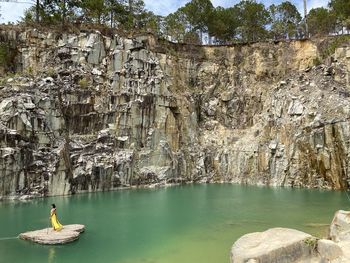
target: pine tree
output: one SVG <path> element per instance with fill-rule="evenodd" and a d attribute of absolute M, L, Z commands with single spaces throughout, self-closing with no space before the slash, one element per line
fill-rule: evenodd
<path fill-rule="evenodd" d="M 299 24 L 301 20 L 301 16 L 296 7 L 291 2 L 287 1 L 275 6 L 274 4 L 269 7 L 270 16 L 272 21 L 271 28 L 271 32 L 275 40 L 276 39 L 283 39 L 295 37 L 297 36 L 297 29 Z"/>
<path fill-rule="evenodd" d="M 266 39 L 268 35 L 268 32 L 266 28 L 270 21 L 270 15 L 263 4 L 257 2 L 253 0 L 243 0 L 235 6 L 238 10 L 239 17 L 240 23 L 240 35 L 242 40 L 246 42 L 254 42 Z"/>

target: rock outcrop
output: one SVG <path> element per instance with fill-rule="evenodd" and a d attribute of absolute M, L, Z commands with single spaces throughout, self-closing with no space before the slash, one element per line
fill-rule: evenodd
<path fill-rule="evenodd" d="M 337 211 L 333 219 L 330 227 L 329 236 L 331 240 L 338 243 L 342 250 L 345 256 L 348 260 L 347 262 L 350 262 L 350 211 L 346 211 L 341 210 Z"/>
<path fill-rule="evenodd" d="M 338 210 L 340 211 L 337 211 L 331 223 L 329 235 L 332 240 L 338 242 L 344 240 L 349 240 L 350 242 L 350 212 L 342 210 Z"/>
<path fill-rule="evenodd" d="M 256 263 L 270 263 L 274 262 L 283 263 L 317 263 L 321 262 L 338 263 L 345 263 L 350 262 L 350 236 L 348 236 L 350 224 L 350 212 L 342 211 L 338 211 L 335 215 L 330 228 L 330 236 L 332 240 L 326 239 L 318 239 L 308 234 L 297 230 L 284 228 L 273 228 L 263 232 L 252 233 L 244 235 L 233 244 L 231 251 L 231 263 L 241 263 L 245 262 Z"/>
<path fill-rule="evenodd" d="M 314 61 L 319 55 L 318 43 L 309 40 L 245 45 L 210 47 L 175 44 L 158 40 L 149 34 L 128 39 L 118 36 L 105 36 L 98 32 L 63 33 L 39 31 L 34 29 L 22 30 L 5 29 L 0 32 L 0 40 L 11 44 L 15 50 L 13 65 L 16 75 L 2 76 L 0 90 L 0 197 L 65 195 L 79 192 L 112 190 L 123 187 L 191 182 L 227 182 L 284 186 L 347 189 L 350 181 L 349 168 L 350 111 L 349 82 L 350 44 L 339 48 L 327 64 L 314 66 Z"/>
<path fill-rule="evenodd" d="M 55 231 L 51 228 L 48 228 L 22 233 L 19 236 L 20 239 L 27 240 L 37 243 L 47 245 L 65 244 L 66 243 L 72 242 L 78 239 L 80 234 L 85 231 L 85 226 L 78 224 L 73 224 L 69 225 L 65 225 L 60 231 Z"/>
<path fill-rule="evenodd" d="M 245 235 L 235 242 L 231 251 L 231 262 L 234 263 L 256 262 L 263 263 L 270 263 L 274 262 L 285 263 L 295 262 L 304 259 L 308 259 L 313 256 L 313 249 L 304 241 L 311 237 L 311 235 L 293 229 L 279 228 L 274 228 L 263 232 L 252 233 Z"/>

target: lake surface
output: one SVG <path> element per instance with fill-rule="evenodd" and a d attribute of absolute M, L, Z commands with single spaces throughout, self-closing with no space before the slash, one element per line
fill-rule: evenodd
<path fill-rule="evenodd" d="M 80 223 L 86 225 L 87 231 L 81 235 L 79 240 L 70 244 L 54 246 L 44 246 L 17 239 L 0 240 L 0 263 L 7 263 L 77 262 L 88 263 L 92 262 L 115 263 L 228 263 L 230 249 L 235 240 L 245 233 L 265 230 L 272 227 L 286 227 L 295 228 L 319 236 L 325 236 L 327 226 L 331 221 L 335 211 L 339 209 L 349 210 L 350 204 L 345 192 L 242 186 L 227 184 L 212 184 L 208 185 L 191 185 L 159 189 L 123 190 L 113 192 L 85 194 L 67 197 L 55 197 L 24 202 L 0 202 L 0 238 L 17 236 L 20 232 L 48 227 L 50 204 L 55 203 L 58 209 L 58 217 L 62 224 Z"/>

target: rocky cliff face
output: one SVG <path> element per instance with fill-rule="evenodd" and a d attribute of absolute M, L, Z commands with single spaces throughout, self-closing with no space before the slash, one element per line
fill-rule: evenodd
<path fill-rule="evenodd" d="M 47 32 L 32 30 L 3 30 L 0 34 L 1 40 L 12 45 L 15 51 L 15 76 L 3 76 L 0 91 L 0 197 L 28 195 L 41 196 L 72 194 L 77 192 L 110 190 L 118 187 L 188 182 L 228 182 L 269 185 L 346 189 L 350 182 L 349 168 L 350 138 L 350 100 L 349 96 L 350 44 L 339 48 L 326 65 L 313 66 L 319 55 L 318 44 L 311 41 L 298 41 L 215 47 L 204 47 L 175 44 L 156 40 L 151 36 L 128 38 L 104 36 L 97 32 L 82 32 L 78 34 Z"/>

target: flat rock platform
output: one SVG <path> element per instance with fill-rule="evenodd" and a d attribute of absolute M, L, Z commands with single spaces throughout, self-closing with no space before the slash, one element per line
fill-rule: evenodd
<path fill-rule="evenodd" d="M 21 233 L 19 236 L 20 239 L 27 240 L 37 243 L 46 245 L 63 244 L 68 243 L 77 240 L 79 237 L 80 233 L 84 232 L 86 226 L 79 224 L 73 224 L 69 225 L 64 225 L 60 231 L 55 231 L 51 228 L 49 228 Z"/>

